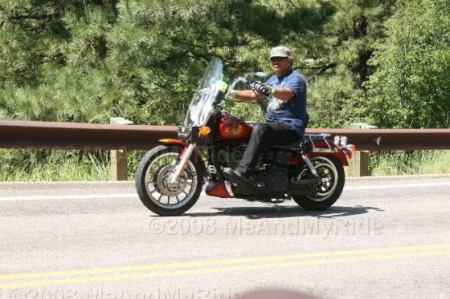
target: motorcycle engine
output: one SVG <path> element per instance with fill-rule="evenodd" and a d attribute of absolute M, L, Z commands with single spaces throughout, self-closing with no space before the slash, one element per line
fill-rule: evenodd
<path fill-rule="evenodd" d="M 237 168 L 238 164 L 242 158 L 244 150 L 243 148 L 235 148 L 233 149 L 228 147 L 224 149 L 222 149 L 217 151 L 217 158 L 220 165 L 226 167 Z"/>
<path fill-rule="evenodd" d="M 286 166 L 290 163 L 291 157 L 291 153 L 282 151 L 274 151 L 266 154 L 267 160 L 262 162 L 266 165 L 267 161 L 271 166 L 261 168 L 257 167 L 252 175 L 249 176 L 247 180 L 239 183 L 233 183 L 231 187 L 236 197 L 251 198 L 284 198 L 288 188 L 288 175 Z M 241 160 L 246 147 L 242 145 L 233 146 L 229 145 L 217 150 L 216 155 L 219 166 L 236 168 Z"/>
<path fill-rule="evenodd" d="M 285 197 L 285 193 L 287 192 L 288 184 L 288 174 L 286 168 L 278 167 L 275 166 L 264 170 L 258 171 L 252 175 L 246 180 L 238 184 L 232 184 L 233 192 L 237 197 L 241 196 L 248 197 L 256 197 L 281 198 Z"/>

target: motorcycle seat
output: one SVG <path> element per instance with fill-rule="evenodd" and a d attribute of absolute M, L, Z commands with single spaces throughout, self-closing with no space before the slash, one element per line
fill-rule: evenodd
<path fill-rule="evenodd" d="M 302 147 L 304 143 L 304 138 L 301 138 L 291 143 L 283 145 L 272 145 L 269 147 L 273 149 L 284 150 L 293 151 L 300 150 Z"/>
<path fill-rule="evenodd" d="M 323 140 L 330 136 L 326 134 L 305 134 L 303 137 L 291 143 L 283 145 L 271 145 L 270 148 L 275 149 L 281 150 L 296 151 L 301 150 L 305 143 L 312 142 L 319 140 Z"/>

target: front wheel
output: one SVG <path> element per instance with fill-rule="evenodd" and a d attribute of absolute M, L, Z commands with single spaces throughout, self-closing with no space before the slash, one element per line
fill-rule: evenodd
<path fill-rule="evenodd" d="M 314 196 L 308 195 L 294 195 L 293 198 L 296 203 L 305 209 L 310 210 L 324 210 L 328 208 L 336 202 L 342 193 L 345 182 L 345 172 L 342 164 L 337 158 L 319 157 L 310 158 L 319 176 L 323 181 L 314 187 L 315 194 Z M 299 179 L 313 177 L 313 176 L 309 169 L 305 166 L 299 175 Z"/>
<path fill-rule="evenodd" d="M 170 183 L 169 178 L 174 172 L 182 149 L 177 146 L 161 146 L 156 147 L 145 154 L 139 163 L 135 175 L 137 192 L 142 203 L 153 212 L 162 216 L 174 216 L 179 215 L 185 212 L 195 204 L 199 197 L 202 189 L 203 179 L 203 172 L 200 163 L 199 157 L 193 156 L 189 159 L 184 170 L 176 183 Z"/>

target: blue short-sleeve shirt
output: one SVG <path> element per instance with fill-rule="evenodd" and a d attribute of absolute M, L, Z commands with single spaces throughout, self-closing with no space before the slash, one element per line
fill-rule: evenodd
<path fill-rule="evenodd" d="M 280 100 L 272 96 L 269 100 L 266 116 L 266 120 L 272 122 L 284 122 L 290 124 L 295 129 L 303 134 L 307 117 L 307 105 L 306 101 L 307 97 L 307 83 L 303 76 L 298 72 L 294 70 L 292 70 L 280 77 L 274 75 L 268 79 L 265 83 L 272 87 L 287 87 L 295 93 L 293 97 L 287 100 Z"/>

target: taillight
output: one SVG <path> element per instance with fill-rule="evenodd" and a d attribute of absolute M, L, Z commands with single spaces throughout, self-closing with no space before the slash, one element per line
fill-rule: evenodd
<path fill-rule="evenodd" d="M 356 146 L 353 144 L 349 144 L 344 147 L 343 146 L 343 150 L 346 155 L 348 159 L 352 159 L 353 155 L 353 154 L 356 150 Z"/>

